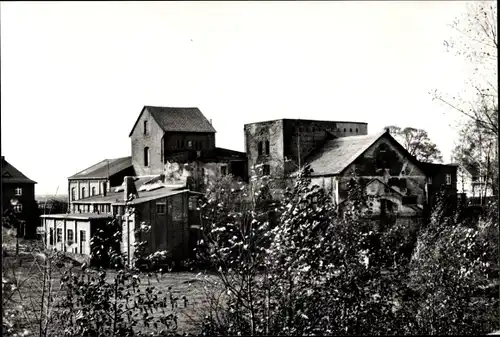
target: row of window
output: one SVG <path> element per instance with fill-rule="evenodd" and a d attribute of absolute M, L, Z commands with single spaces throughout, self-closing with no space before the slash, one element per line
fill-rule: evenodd
<path fill-rule="evenodd" d="M 111 211 L 111 205 L 109 204 L 94 204 L 92 208 L 92 212 L 97 213 L 97 212 L 104 213 L 110 213 Z M 91 205 L 87 204 L 85 205 L 75 205 L 74 207 L 74 211 L 77 212 L 91 212 Z"/>
<path fill-rule="evenodd" d="M 66 240 L 67 242 L 70 241 L 73 243 L 77 243 L 77 238 L 78 237 L 74 236 L 74 232 L 73 229 L 67 229 L 67 233 Z M 55 243 L 61 243 L 63 240 L 63 233 L 62 228 L 57 228 L 56 231 L 56 238 Z M 54 245 L 54 229 L 50 227 L 49 236 L 49 243 L 50 245 Z M 80 242 L 86 242 L 86 231 L 84 230 L 80 230 Z"/>
<path fill-rule="evenodd" d="M 188 140 L 185 144 L 184 140 L 179 140 L 178 138 L 177 143 L 177 148 L 179 148 L 180 149 L 185 147 L 186 144 L 187 146 L 187 148 L 193 148 L 193 147 L 197 150 L 201 150 L 203 147 L 204 142 L 202 141 L 195 140 L 194 143 L 192 140 Z"/>
<path fill-rule="evenodd" d="M 300 126 L 296 132 L 314 132 L 321 131 L 325 130 L 323 128 L 315 127 L 304 127 Z M 355 133 L 359 133 L 359 129 L 357 128 L 355 128 Z M 350 128 L 349 128 L 349 132 L 352 133 L 354 129 Z M 346 132 L 347 132 L 347 128 L 344 128 L 343 131 Z M 337 131 L 340 131 L 342 129 L 337 129 Z"/>
<path fill-rule="evenodd" d="M 74 201 L 76 200 L 76 188 L 74 187 L 72 188 L 71 189 L 71 200 Z M 80 199 L 87 197 L 86 192 L 86 187 L 81 187 L 81 190 Z M 90 196 L 94 196 L 97 195 L 96 191 L 96 187 L 92 187 L 91 190 Z M 103 187 L 106 188 L 106 187 L 107 186 Z"/>
<path fill-rule="evenodd" d="M 452 175 L 450 174 L 446 174 L 446 185 L 451 185 L 452 183 Z M 432 184 L 432 177 L 428 177 L 427 179 L 427 183 L 430 184 Z"/>

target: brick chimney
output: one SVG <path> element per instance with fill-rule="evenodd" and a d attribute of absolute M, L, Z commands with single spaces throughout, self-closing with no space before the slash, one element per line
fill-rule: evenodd
<path fill-rule="evenodd" d="M 127 201 L 131 193 L 132 194 L 136 194 L 137 196 L 137 192 L 135 188 L 134 177 L 130 176 L 125 176 L 123 185 L 124 187 L 124 200 Z"/>

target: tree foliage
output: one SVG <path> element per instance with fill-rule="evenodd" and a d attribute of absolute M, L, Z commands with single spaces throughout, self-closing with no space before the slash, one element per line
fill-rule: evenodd
<path fill-rule="evenodd" d="M 483 222 L 471 230 L 472 223 L 462 221 L 458 222 L 444 215 L 443 208 L 437 208 L 431 224 L 411 229 L 405 221 L 371 221 L 369 215 L 370 203 L 356 177 L 350 181 L 348 201 L 338 208 L 319 186 L 311 186 L 310 171 L 306 166 L 292 188 L 286 191 L 278 222 L 274 225 L 250 212 L 245 214 L 226 212 L 224 204 L 214 199 L 202 207 L 202 213 L 206 215 L 208 256 L 218 268 L 219 284 L 213 287 L 212 305 L 208 307 L 203 331 L 207 335 L 326 335 L 392 334 L 479 333 L 490 332 L 498 325 L 493 315 L 498 307 L 497 296 L 490 291 L 495 287 L 496 268 L 493 241 L 490 237 L 492 223 Z"/>
<path fill-rule="evenodd" d="M 477 166 L 488 178 L 492 178 L 494 194 L 498 196 L 498 104 L 497 65 L 498 51 L 497 20 L 497 3 L 493 1 L 479 1 L 468 4 L 467 11 L 450 25 L 454 32 L 444 44 L 448 50 L 464 60 L 469 72 L 464 71 L 464 77 L 465 93 L 453 93 L 436 90 L 431 92 L 433 98 L 446 106 L 459 113 L 461 120 L 459 138 L 453 153 L 456 161 L 466 167 Z"/>
<path fill-rule="evenodd" d="M 402 128 L 397 126 L 387 126 L 386 129 L 388 129 L 391 135 L 402 144 L 409 153 L 414 156 L 420 161 L 425 162 L 442 162 L 442 156 L 440 151 L 435 143 L 431 141 L 428 134 L 425 130 L 409 127 Z"/>

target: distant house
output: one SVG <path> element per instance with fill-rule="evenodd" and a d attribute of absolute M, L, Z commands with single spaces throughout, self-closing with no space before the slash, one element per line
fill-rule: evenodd
<path fill-rule="evenodd" d="M 35 186 L 36 182 L 28 178 L 11 164 L 2 155 L 2 205 L 3 213 L 13 211 L 17 218 L 21 223 L 19 234 L 23 237 L 30 238 L 34 238 L 36 233 L 36 229 L 39 219 L 39 215 L 37 205 L 35 199 Z"/>
<path fill-rule="evenodd" d="M 471 204 L 481 204 L 489 198 L 493 197 L 492 179 L 491 177 L 487 178 L 486 174 L 482 174 L 477 166 L 471 165 L 459 165 L 457 172 L 457 188 L 459 193 L 464 193 Z"/>
<path fill-rule="evenodd" d="M 73 175 L 68 178 L 68 202 L 71 209 L 73 202 L 90 196 L 103 195 L 110 191 L 112 186 L 118 186 L 122 183 L 125 176 L 133 176 L 135 173 L 132 164 L 132 159 L 130 156 L 120 158 L 103 160 Z"/>

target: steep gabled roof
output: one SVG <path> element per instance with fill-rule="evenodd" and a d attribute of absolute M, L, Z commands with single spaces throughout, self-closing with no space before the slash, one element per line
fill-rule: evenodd
<path fill-rule="evenodd" d="M 325 141 L 323 146 L 312 152 L 305 160 L 313 170 L 312 176 L 333 175 L 337 175 L 342 173 L 348 167 L 359 157 L 364 153 L 378 140 L 383 137 L 386 137 L 417 166 L 421 168 L 420 162 L 413 156 L 386 131 L 377 134 L 342 137 Z"/>
<path fill-rule="evenodd" d="M 344 137 L 340 137 L 335 139 L 327 140 L 322 147 L 311 153 L 306 160 L 306 161 L 313 170 L 312 176 L 331 174 L 339 174 L 361 155 L 385 133 L 380 133 L 372 135 L 367 135 Z"/>
<path fill-rule="evenodd" d="M 132 166 L 132 159 L 129 155 L 128 157 L 117 158 L 113 159 L 106 159 L 83 170 L 68 178 L 69 179 L 79 179 L 102 178 L 106 178 L 124 170 Z"/>
<path fill-rule="evenodd" d="M 2 178 L 1 178 L 3 183 L 25 183 L 36 184 L 36 182 L 30 179 L 8 162 L 7 162 L 3 156 L 2 157 Z"/>
<path fill-rule="evenodd" d="M 170 131 L 185 132 L 216 133 L 216 131 L 200 110 L 195 107 L 181 108 L 183 107 L 168 107 L 144 106 L 135 123 L 129 135 L 130 138 L 140 118 L 146 109 L 151 114 L 153 118 L 163 131 L 166 132 Z"/>

